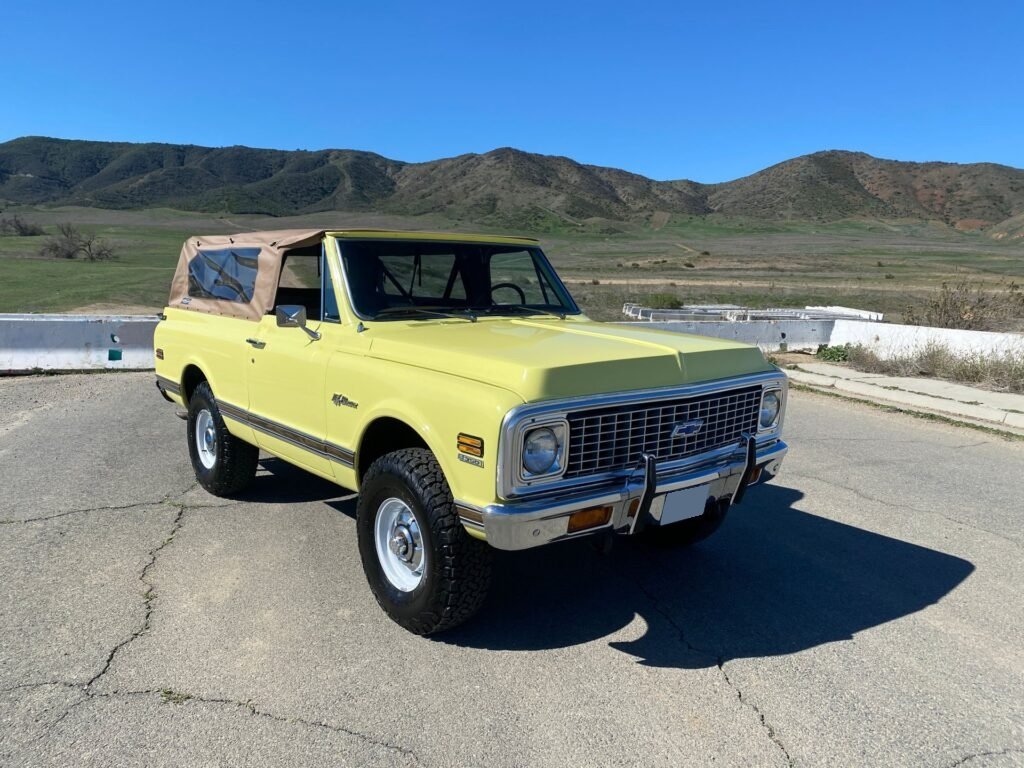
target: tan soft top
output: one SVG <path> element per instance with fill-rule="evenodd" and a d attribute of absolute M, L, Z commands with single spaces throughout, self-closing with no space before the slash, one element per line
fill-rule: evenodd
<path fill-rule="evenodd" d="M 184 243 L 172 282 L 168 303 L 170 307 L 258 321 L 273 308 L 285 254 L 289 250 L 316 245 L 328 234 L 335 237 L 492 243 L 533 246 L 538 242 L 531 238 L 461 233 L 441 233 L 353 228 L 342 230 L 289 230 L 250 232 L 228 235 L 192 236 Z"/>
<path fill-rule="evenodd" d="M 184 243 L 172 282 L 168 304 L 172 308 L 187 309 L 257 321 L 272 308 L 285 251 L 320 243 L 326 230 L 281 230 L 224 235 L 191 237 Z M 235 298 L 215 297 L 201 287 L 196 279 L 199 273 L 214 274 L 218 285 Z M 256 274 L 249 284 L 253 269 Z M 238 280 L 242 273 L 246 279 Z"/>

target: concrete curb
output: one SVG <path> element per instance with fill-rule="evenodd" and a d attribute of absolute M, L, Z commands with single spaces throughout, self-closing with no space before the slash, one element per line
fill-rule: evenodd
<path fill-rule="evenodd" d="M 1024 413 L 1009 412 L 981 404 L 964 403 L 949 399 L 927 395 L 873 383 L 869 380 L 844 378 L 806 371 L 795 366 L 785 371 L 791 381 L 811 388 L 831 392 L 855 399 L 939 415 L 954 421 L 977 426 L 983 426 L 1024 437 Z"/>

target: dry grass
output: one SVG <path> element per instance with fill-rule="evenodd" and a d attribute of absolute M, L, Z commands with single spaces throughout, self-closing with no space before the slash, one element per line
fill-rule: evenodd
<path fill-rule="evenodd" d="M 847 361 L 850 366 L 861 371 L 898 376 L 921 376 L 932 377 L 959 383 L 980 386 L 991 390 L 1024 393 L 1024 352 L 1005 352 L 1001 354 L 958 354 L 939 344 L 930 344 L 910 354 L 883 360 L 865 346 L 849 346 L 847 353 Z"/>
<path fill-rule="evenodd" d="M 917 309 L 910 307 L 904 312 L 903 319 L 906 324 L 956 329 L 992 331 L 1013 330 L 1024 320 L 1024 290 L 1015 281 L 1003 281 L 993 287 L 985 286 L 966 280 L 960 280 L 954 283 L 943 283 L 940 289 L 931 297 L 923 308 Z"/>

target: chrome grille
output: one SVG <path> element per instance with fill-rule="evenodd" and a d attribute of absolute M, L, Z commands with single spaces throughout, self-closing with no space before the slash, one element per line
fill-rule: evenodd
<path fill-rule="evenodd" d="M 635 403 L 570 413 L 567 418 L 569 423 L 569 459 L 564 477 L 569 478 L 610 472 L 636 466 L 645 452 L 662 461 L 673 461 L 739 442 L 742 432 L 756 432 L 762 387 L 755 386 L 730 391 L 649 403 Z M 697 434 L 672 437 L 676 425 L 698 419 L 704 421 Z"/>

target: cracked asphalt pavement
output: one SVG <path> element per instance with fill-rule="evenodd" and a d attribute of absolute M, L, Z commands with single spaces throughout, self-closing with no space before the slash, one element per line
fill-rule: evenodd
<path fill-rule="evenodd" d="M 214 498 L 197 488 L 188 461 L 183 424 L 159 397 L 149 372 L 0 379 L 0 766 L 360 765 L 438 766 L 615 765 L 676 766 L 1024 766 L 1024 502 L 1024 444 L 800 391 L 791 398 L 786 428 L 791 451 L 780 478 L 750 494 L 713 538 L 687 551 L 664 551 L 621 540 L 608 555 L 583 542 L 520 553 L 499 553 L 490 602 L 472 624 L 436 638 L 417 638 L 391 623 L 374 603 L 358 563 L 351 493 L 268 458 L 250 492 L 236 502 Z"/>

